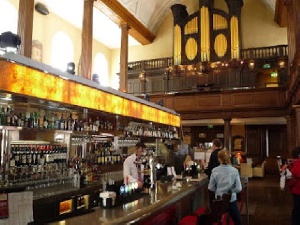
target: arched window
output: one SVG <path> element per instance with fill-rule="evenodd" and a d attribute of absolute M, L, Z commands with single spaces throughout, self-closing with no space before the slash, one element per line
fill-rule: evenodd
<path fill-rule="evenodd" d="M 12 3 L 7 0 L 0 0 L 0 22 L 1 20 L 0 27 L 0 33 L 7 32 L 5 31 L 10 31 L 15 34 L 17 34 L 18 17 L 18 13 L 16 8 Z"/>
<path fill-rule="evenodd" d="M 10 31 L 15 34 L 17 34 L 18 18 L 18 14 L 17 9 L 12 3 L 7 0 L 0 0 L 0 22 L 1 20 L 0 27 L 0 34 L 4 32 Z M 0 54 L 5 52 L 1 52 L 1 48 L 0 50 Z"/>
<path fill-rule="evenodd" d="M 101 53 L 97 53 L 94 59 L 93 72 L 93 74 L 98 74 L 98 78 L 101 85 L 104 86 L 109 86 L 108 69 L 108 65 L 106 57 Z"/>
<path fill-rule="evenodd" d="M 120 79 L 119 75 L 114 75 L 112 78 L 111 87 L 117 90 L 119 89 L 120 85 Z"/>
<path fill-rule="evenodd" d="M 74 61 L 74 47 L 71 39 L 66 33 L 59 31 L 54 36 L 52 40 L 51 64 L 51 66 L 52 66 L 59 69 L 63 71 L 67 71 L 67 64 Z"/>

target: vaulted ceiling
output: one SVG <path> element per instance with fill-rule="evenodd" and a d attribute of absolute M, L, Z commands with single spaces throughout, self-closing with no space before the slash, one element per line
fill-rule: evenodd
<path fill-rule="evenodd" d="M 110 48 L 119 48 L 120 44 L 121 33 L 119 26 L 124 23 L 128 24 L 130 28 L 129 33 L 131 36 L 129 39 L 129 45 L 147 44 L 152 43 L 155 38 L 155 32 L 170 12 L 171 5 L 180 3 L 184 0 L 105 0 L 95 0 L 94 5 L 94 26 L 93 24 L 94 38 Z M 48 6 L 49 11 L 61 17 L 80 29 L 82 26 L 83 4 L 83 0 L 36 0 L 36 2 L 41 2 Z M 280 2 L 283 0 L 261 0 L 275 15 L 276 2 Z"/>

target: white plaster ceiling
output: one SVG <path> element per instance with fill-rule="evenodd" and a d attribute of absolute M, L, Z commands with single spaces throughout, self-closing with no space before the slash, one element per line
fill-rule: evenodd
<path fill-rule="evenodd" d="M 178 4 L 182 2 L 182 0 L 118 0 L 122 5 L 144 25 L 152 32 L 155 33 L 155 32 L 161 23 L 163 21 L 170 11 L 171 6 L 174 4 Z"/>
<path fill-rule="evenodd" d="M 161 24 L 162 22 L 170 12 L 171 5 L 180 3 L 184 0 L 118 0 L 121 4 L 145 26 L 152 32 L 155 33 L 157 29 Z M 109 48 L 119 48 L 121 43 L 121 32 L 120 27 L 94 7 L 93 32 L 94 38 Z M 36 2 L 40 2 L 46 5 L 51 13 L 55 14 L 72 24 L 74 26 L 80 29 L 82 28 L 83 6 L 83 0 L 36 0 Z M 273 13 L 275 12 L 275 8 L 276 0 L 262 0 Z M 137 41 L 131 37 L 129 37 L 129 46 L 140 45 Z"/>

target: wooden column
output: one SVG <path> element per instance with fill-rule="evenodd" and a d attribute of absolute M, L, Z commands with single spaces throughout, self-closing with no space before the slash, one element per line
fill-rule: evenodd
<path fill-rule="evenodd" d="M 20 50 L 19 54 L 29 58 L 31 58 L 32 48 L 32 42 L 33 22 L 33 21 L 34 0 L 19 0 L 18 22 L 18 35 L 20 36 L 21 40 Z"/>
<path fill-rule="evenodd" d="M 231 154 L 231 126 L 230 124 L 231 118 L 226 118 L 228 119 L 224 119 L 224 147 L 226 147 L 229 151 Z"/>
<path fill-rule="evenodd" d="M 299 146 L 300 146 L 300 106 L 296 106 L 295 109 L 295 122 L 294 126 L 295 138 L 295 146 L 292 147 Z"/>
<path fill-rule="evenodd" d="M 82 37 L 82 42 L 81 57 L 80 61 L 81 67 L 80 75 L 90 80 L 91 78 L 92 58 L 92 53 L 93 33 L 93 4 L 94 0 L 84 0 L 84 11 L 83 16 Z"/>
<path fill-rule="evenodd" d="M 120 86 L 119 90 L 123 92 L 127 92 L 128 86 L 128 45 L 128 32 L 129 28 L 127 24 L 122 24 L 121 27 L 121 39 L 120 66 Z"/>
<path fill-rule="evenodd" d="M 293 8 L 294 14 L 293 12 L 294 20 L 295 29 L 294 27 L 295 34 L 294 32 L 295 38 L 295 53 L 294 64 L 295 66 L 300 64 L 300 3 L 298 0 L 296 1 L 292 1 L 293 3 Z M 300 140 L 299 141 L 300 143 Z"/>
<path fill-rule="evenodd" d="M 292 118 L 293 117 L 289 116 L 284 117 L 286 118 L 287 124 L 287 138 L 288 148 L 288 152 L 291 153 L 291 150 L 294 148 L 295 144 L 295 135 L 294 128 L 292 120 Z"/>

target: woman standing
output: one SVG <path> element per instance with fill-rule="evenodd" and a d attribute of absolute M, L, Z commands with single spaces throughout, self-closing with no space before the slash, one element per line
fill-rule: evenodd
<path fill-rule="evenodd" d="M 242 189 L 239 173 L 237 169 L 230 165 L 230 156 L 228 150 L 220 150 L 218 153 L 218 158 L 220 165 L 212 170 L 212 172 L 209 183 L 208 190 L 215 192 L 215 197 L 221 196 L 225 193 L 232 193 L 229 207 L 228 211 L 235 225 L 242 225 L 240 214 L 236 202 L 237 198 L 236 193 L 239 193 Z"/>
<path fill-rule="evenodd" d="M 292 174 L 292 176 L 290 180 L 288 181 L 287 185 L 288 185 L 293 196 L 293 201 L 292 220 L 292 225 L 299 225 L 300 223 L 300 147 L 295 147 L 292 151 L 291 156 L 292 154 L 293 161 L 291 165 L 290 166 L 290 170 Z"/>

